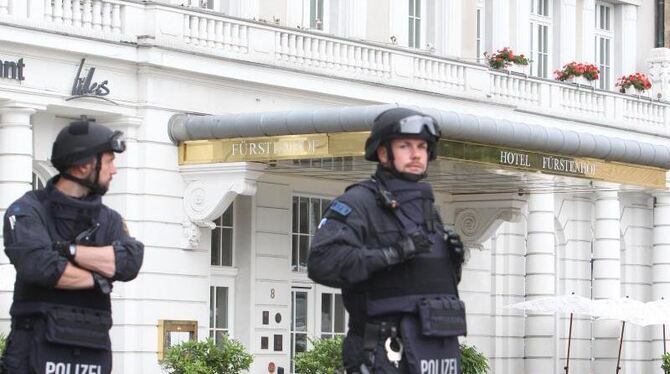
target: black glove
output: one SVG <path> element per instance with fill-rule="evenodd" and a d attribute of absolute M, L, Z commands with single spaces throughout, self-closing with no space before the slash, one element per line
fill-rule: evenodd
<path fill-rule="evenodd" d="M 95 272 L 92 272 L 93 277 L 94 281 L 94 287 L 104 294 L 110 294 L 112 290 L 112 283 L 106 278 L 99 274 Z"/>
<path fill-rule="evenodd" d="M 70 262 L 75 263 L 74 259 L 76 254 L 76 247 L 74 251 L 70 251 L 70 246 L 75 243 L 68 241 L 57 241 L 52 244 L 52 248 L 57 251 L 63 257 L 67 258 Z"/>
<path fill-rule="evenodd" d="M 433 243 L 428 237 L 420 233 L 415 233 L 409 237 L 405 237 L 391 247 L 383 248 L 382 251 L 387 266 L 395 265 L 397 264 L 411 259 L 420 253 L 426 253 L 431 251 Z"/>
<path fill-rule="evenodd" d="M 459 235 L 455 232 L 451 230 L 446 230 L 445 235 L 445 240 L 448 251 L 451 257 L 452 262 L 457 265 L 462 265 L 465 259 L 464 256 L 464 251 L 463 244 Z"/>

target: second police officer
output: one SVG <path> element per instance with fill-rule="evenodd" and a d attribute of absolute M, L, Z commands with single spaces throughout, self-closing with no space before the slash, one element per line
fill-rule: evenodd
<path fill-rule="evenodd" d="M 6 254 L 16 269 L 16 278 L 13 303 L 10 310 L 12 326 L 2 360 L 7 374 L 27 374 L 86 373 L 107 374 L 111 372 L 111 349 L 109 331 L 112 323 L 110 294 L 113 281 L 129 281 L 136 277 L 142 264 L 144 249 L 143 244 L 130 236 L 120 214 L 101 203 L 101 199 L 107 190 L 116 171 L 114 163 L 115 154 L 125 151 L 125 143 L 121 133 L 83 119 L 68 126 L 60 131 L 53 145 L 51 162 L 60 172 L 41 190 L 28 192 L 9 207 L 4 216 L 4 244 Z"/>
<path fill-rule="evenodd" d="M 457 288 L 463 261 L 463 246 L 457 234 L 445 228 L 434 206 L 434 199 L 431 184 L 419 182 L 425 178 L 428 162 L 435 159 L 440 132 L 438 125 L 432 117 L 408 108 L 394 108 L 385 111 L 375 118 L 372 130 L 365 146 L 365 159 L 378 162 L 378 168 L 371 178 L 348 187 L 345 193 L 332 202 L 313 238 L 308 265 L 310 279 L 327 286 L 341 288 L 344 304 L 349 316 L 349 330 L 344 342 L 343 359 L 347 373 L 400 373 L 457 374 L 461 372 L 458 336 L 466 333 L 464 304 L 459 300 Z"/>

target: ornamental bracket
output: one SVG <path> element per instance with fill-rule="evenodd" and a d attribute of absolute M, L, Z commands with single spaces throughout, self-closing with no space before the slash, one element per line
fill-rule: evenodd
<path fill-rule="evenodd" d="M 193 249 L 200 247 L 201 229 L 207 229 L 212 230 L 215 226 L 213 221 L 222 215 L 238 195 L 253 196 L 256 192 L 256 181 L 263 172 L 265 165 L 255 163 L 242 162 L 238 163 L 189 165 L 181 166 L 180 171 L 186 184 L 183 201 L 184 211 L 186 216 L 182 223 L 185 242 L 183 246 Z"/>

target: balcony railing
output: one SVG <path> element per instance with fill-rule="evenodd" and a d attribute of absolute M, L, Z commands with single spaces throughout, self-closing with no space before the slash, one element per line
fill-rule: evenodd
<path fill-rule="evenodd" d="M 245 61 L 334 77 L 453 96 L 469 100 L 507 105 L 542 114 L 549 114 L 562 118 L 596 122 L 627 129 L 633 128 L 669 135 L 668 103 L 655 101 L 648 98 L 600 90 L 589 87 L 491 70 L 484 66 L 432 55 L 421 51 L 369 42 L 345 39 L 315 31 L 286 28 L 268 23 L 238 19 L 210 11 L 149 1 L 131 0 L 30 0 L 16 1 L 0 0 L 0 22 L 108 41 L 138 42 L 138 36 L 150 36 L 140 41 L 145 44 Z"/>

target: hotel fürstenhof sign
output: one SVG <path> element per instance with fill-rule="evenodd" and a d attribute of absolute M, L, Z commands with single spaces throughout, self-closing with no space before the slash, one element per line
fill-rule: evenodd
<path fill-rule="evenodd" d="M 516 170 L 582 178 L 648 187 L 661 189 L 665 189 L 666 170 L 658 168 L 593 159 L 564 156 L 447 140 L 442 139 L 439 144 L 438 159 L 465 161 Z M 179 162 L 184 165 L 191 164 L 230 162 L 268 162 L 281 160 L 363 156 L 364 144 L 369 132 L 350 132 L 344 133 L 292 135 L 269 137 L 240 138 L 188 141 L 181 143 L 179 149 Z"/>

